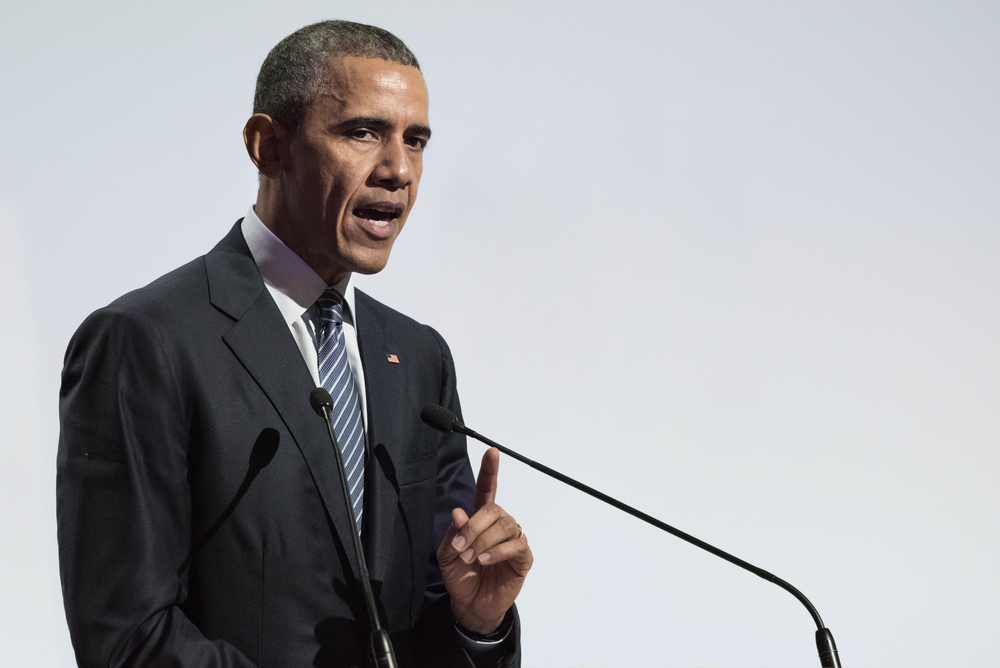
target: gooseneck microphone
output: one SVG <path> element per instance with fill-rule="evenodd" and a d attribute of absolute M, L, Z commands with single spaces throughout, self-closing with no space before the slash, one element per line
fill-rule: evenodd
<path fill-rule="evenodd" d="M 675 536 L 734 564 L 786 590 L 794 596 L 806 607 L 817 626 L 815 638 L 822 668 L 841 668 L 838 652 L 831 632 L 824 625 L 819 613 L 809 600 L 796 588 L 774 575 L 663 522 L 618 500 L 519 454 L 481 435 L 464 425 L 454 413 L 438 405 L 426 405 L 422 411 L 421 418 L 429 426 L 445 433 L 454 431 L 478 440 L 531 467 Z"/>
<path fill-rule="evenodd" d="M 324 419 L 336 457 L 347 514 L 350 520 L 354 547 L 358 566 L 358 579 L 361 584 L 372 631 L 370 649 L 378 668 L 397 668 L 397 664 L 389 635 L 382 627 L 371 586 L 369 575 L 350 496 L 349 486 L 341 452 L 337 442 L 330 415 L 334 404 L 329 392 L 320 386 L 311 391 L 309 398 L 312 408 Z"/>

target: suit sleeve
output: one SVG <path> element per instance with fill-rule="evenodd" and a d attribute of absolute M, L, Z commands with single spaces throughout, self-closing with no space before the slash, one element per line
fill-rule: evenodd
<path fill-rule="evenodd" d="M 67 349 L 60 393 L 60 436 L 57 464 L 57 512 L 60 567 L 67 618 L 79 667 L 173 666 L 187 668 L 254 668 L 241 652 L 225 642 L 207 640 L 180 610 L 188 592 L 186 568 L 191 548 L 191 505 L 187 469 L 191 417 L 179 379 L 177 354 L 161 337 L 159 330 L 141 316 L 110 308 L 93 314 L 79 329 Z"/>
<path fill-rule="evenodd" d="M 457 628 L 436 560 L 436 550 L 451 524 L 451 511 L 460 506 L 471 516 L 475 489 L 475 481 L 467 451 L 465 435 L 454 432 L 444 435 L 439 455 L 437 501 L 435 509 L 434 541 L 426 594 L 427 604 L 420 620 L 421 655 L 427 668 L 516 668 L 520 666 L 520 623 L 514 606 L 509 612 L 509 632 L 498 642 L 476 642 L 462 635 Z M 439 404 L 462 418 L 454 363 L 448 346 L 440 335 L 431 329 L 440 349 L 442 372 L 442 381 Z"/>

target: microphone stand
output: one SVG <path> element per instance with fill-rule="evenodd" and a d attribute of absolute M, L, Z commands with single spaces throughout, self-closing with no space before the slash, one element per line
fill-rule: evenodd
<path fill-rule="evenodd" d="M 822 619 L 813 604 L 795 587 L 774 575 L 657 519 L 620 501 L 503 446 L 465 426 L 454 414 L 440 406 L 426 405 L 420 418 L 428 425 L 446 433 L 453 430 L 480 441 L 529 466 L 677 537 L 732 563 L 786 590 L 798 599 L 807 609 L 817 626 L 815 637 L 821 668 L 841 668 L 838 652 L 831 631 L 825 627 Z"/>
<path fill-rule="evenodd" d="M 324 418 L 335 454 L 342 483 L 341 487 L 347 512 L 352 530 L 353 544 L 358 565 L 358 578 L 361 583 L 371 628 L 370 650 L 378 668 L 398 668 L 389 634 L 382 628 L 375 602 L 359 532 L 351 501 L 348 482 L 341 452 L 335 436 L 330 413 L 333 407 L 331 395 L 324 389 L 317 386 L 310 394 L 310 403 L 315 411 Z"/>

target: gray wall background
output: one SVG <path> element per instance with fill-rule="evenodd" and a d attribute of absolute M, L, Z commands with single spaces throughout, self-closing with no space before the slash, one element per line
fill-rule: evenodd
<path fill-rule="evenodd" d="M 456 356 L 468 425 L 780 575 L 817 604 L 850 666 L 987 665 L 993 661 L 999 613 L 1000 317 L 1000 4 L 989 2 L 359 2 L 37 2 L 5 5 L 0 30 L 0 279 L 2 286 L 0 665 L 66 667 L 73 663 L 60 602 L 53 501 L 59 371 L 67 339 L 88 312 L 209 249 L 253 201 L 257 180 L 240 140 L 257 69 L 272 44 L 303 24 L 331 16 L 376 23 L 400 34 L 420 57 L 430 90 L 433 135 L 419 202 L 384 274 L 358 280 L 364 290 L 443 332 Z M 500 500 L 526 527 L 537 561 L 521 597 L 526 667 L 817 666 L 809 616 L 794 599 L 773 586 L 507 460 L 502 463 Z"/>

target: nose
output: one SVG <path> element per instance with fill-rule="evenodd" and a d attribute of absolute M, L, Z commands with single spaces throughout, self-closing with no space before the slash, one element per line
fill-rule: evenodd
<path fill-rule="evenodd" d="M 394 137 L 383 143 L 378 162 L 372 174 L 372 179 L 378 187 L 394 190 L 408 186 L 413 182 L 416 172 L 413 162 L 415 158 L 410 150 L 403 142 L 402 137 Z"/>

